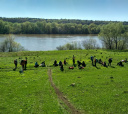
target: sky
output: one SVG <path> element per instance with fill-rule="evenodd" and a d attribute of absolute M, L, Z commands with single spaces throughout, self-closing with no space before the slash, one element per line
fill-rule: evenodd
<path fill-rule="evenodd" d="M 17 17 L 25 17 L 34 18 L 53 19 L 75 19 L 88 20 L 92 20 L 115 21 L 128 21 L 128 0 L 0 0 L 0 17 L 8 17 L 12 18 Z"/>

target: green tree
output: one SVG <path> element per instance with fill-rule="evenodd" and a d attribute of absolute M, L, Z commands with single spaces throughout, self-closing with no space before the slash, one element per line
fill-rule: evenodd
<path fill-rule="evenodd" d="M 100 39 L 103 41 L 105 48 L 110 49 L 121 49 L 122 46 L 125 46 L 128 40 L 126 37 L 127 34 L 125 34 L 124 25 L 121 23 L 110 23 L 106 25 L 103 25 L 103 26 L 99 35 Z"/>
<path fill-rule="evenodd" d="M 12 33 L 16 34 L 20 34 L 21 32 L 21 24 L 17 23 L 14 23 L 13 25 L 13 29 Z"/>
<path fill-rule="evenodd" d="M 82 28 L 82 33 L 84 34 L 88 34 L 89 33 L 88 30 L 88 26 L 87 25 L 83 25 Z"/>
<path fill-rule="evenodd" d="M 46 34 L 51 34 L 52 32 L 52 28 L 51 23 L 47 23 L 46 26 Z"/>
<path fill-rule="evenodd" d="M 52 23 L 51 24 L 52 34 L 58 34 L 58 30 L 59 32 L 58 28 L 58 24 L 54 22 Z"/>
<path fill-rule="evenodd" d="M 89 35 L 90 34 L 97 34 L 97 28 L 96 24 L 92 23 L 88 26 Z"/>

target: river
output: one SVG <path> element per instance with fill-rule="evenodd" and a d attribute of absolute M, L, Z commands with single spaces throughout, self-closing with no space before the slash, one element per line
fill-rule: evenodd
<path fill-rule="evenodd" d="M 24 35 L 13 35 L 15 39 L 15 41 L 19 43 L 26 49 L 30 51 L 42 51 L 57 50 L 56 47 L 64 45 L 68 43 L 76 42 L 80 44 L 82 44 L 82 42 L 86 40 L 91 38 L 96 39 L 97 42 L 100 47 L 102 47 L 101 41 L 99 40 L 98 36 L 94 35 L 67 35 L 68 34 L 64 35 L 52 34 L 53 35 L 49 34 L 51 35 L 43 34 L 35 34 L 29 35 L 31 34 L 27 35 L 26 34 Z M 7 37 L 9 36 L 7 35 L 0 35 L 0 42 L 1 42 Z"/>

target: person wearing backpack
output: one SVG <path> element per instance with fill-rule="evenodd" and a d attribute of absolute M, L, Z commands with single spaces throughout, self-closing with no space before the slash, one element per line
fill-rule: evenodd
<path fill-rule="evenodd" d="M 97 57 L 94 61 L 95 65 L 96 68 L 96 64 L 98 61 Z"/>

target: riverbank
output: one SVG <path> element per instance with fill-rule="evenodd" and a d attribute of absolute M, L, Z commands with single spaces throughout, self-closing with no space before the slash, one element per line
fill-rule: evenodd
<path fill-rule="evenodd" d="M 81 113 L 127 113 L 128 109 L 127 108 L 128 92 L 127 88 L 128 82 L 128 76 L 127 78 L 128 72 L 128 63 L 123 63 L 124 67 L 117 66 L 117 62 L 123 59 L 123 60 L 127 58 L 128 52 L 126 51 L 89 50 L 72 50 L 70 51 L 36 51 L 20 52 L 0 53 L 0 60 L 1 64 L 0 69 L 0 86 L 1 100 L 0 113 L 55 113 L 59 113 L 63 114 L 71 112 L 70 108 L 60 99 L 58 97 L 54 89 L 50 84 L 48 73 L 49 69 L 51 69 L 50 75 L 52 76 L 52 80 L 55 85 L 59 90 L 59 91 L 63 93 L 65 99 L 73 105 L 73 107 Z M 112 65 L 106 68 L 97 63 L 97 67 L 92 66 L 90 58 L 91 56 L 95 56 L 95 58 L 100 59 L 108 64 L 108 59 L 113 57 Z M 62 72 L 59 67 L 60 66 L 54 67 L 53 64 L 54 60 L 57 60 L 57 64 L 60 60 L 63 62 L 65 58 L 68 64 L 64 66 L 64 71 Z M 26 56 L 28 58 L 27 65 L 27 69 L 22 73 L 18 73 L 21 69 L 20 63 L 21 59 L 25 59 Z M 77 64 L 77 60 L 81 61 L 85 61 L 86 65 L 85 69 L 78 69 Z M 40 64 L 41 62 L 45 61 L 47 67 L 41 67 L 35 68 L 34 65 L 36 61 Z M 73 55 L 75 56 L 76 66 L 72 71 L 69 67 L 73 65 L 72 60 Z M 15 66 L 14 63 L 14 59 L 18 59 L 18 67 L 15 72 L 13 70 Z"/>

